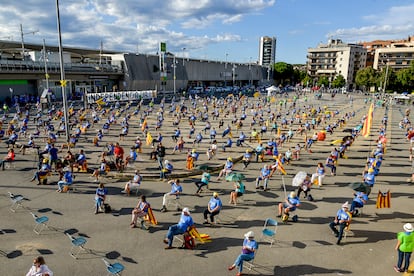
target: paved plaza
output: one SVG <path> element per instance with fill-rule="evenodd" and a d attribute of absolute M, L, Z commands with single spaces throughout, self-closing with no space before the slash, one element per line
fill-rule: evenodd
<path fill-rule="evenodd" d="M 353 199 L 353 190 L 348 187 L 350 183 L 361 181 L 367 156 L 376 146 L 375 140 L 385 112 L 385 107 L 376 107 L 370 138 L 359 136 L 346 153 L 347 159 L 340 159 L 336 176 L 326 175 L 323 186 L 311 188 L 314 202 L 301 198 L 302 203 L 296 212 L 300 221 L 283 223 L 277 217 L 277 204 L 285 199 L 283 181 L 288 192 L 294 190 L 291 184 L 293 176 L 299 171 L 314 173 L 318 162 L 324 162 L 333 148 L 330 143 L 347 135 L 343 130 L 355 127 L 367 113 L 369 105 L 363 95 L 354 95 L 352 104 L 348 95 L 337 94 L 333 99 L 329 94 L 318 100 L 309 94 L 307 103 L 301 95 L 296 106 L 313 105 L 339 111 L 338 118 L 354 110 L 356 115 L 322 141 L 317 141 L 312 147 L 312 154 L 303 150 L 300 159 L 284 166 L 288 175 L 274 174 L 270 181 L 270 191 L 255 190 L 255 180 L 264 164 L 272 164 L 272 156 L 266 156 L 265 162 L 252 162 L 245 170 L 240 162 L 235 165 L 235 171 L 245 174 L 246 193 L 242 202 L 236 206 L 228 204 L 230 193 L 233 189 L 233 183 L 224 180 L 216 181 L 218 172 L 212 173 L 212 180 L 202 197 L 195 196 L 195 180 L 201 176 L 181 177 L 184 193 L 180 200 L 184 206 L 189 207 L 198 231 L 209 235 L 213 241 L 203 244 L 198 243 L 194 250 L 178 249 L 182 245 L 176 240 L 173 245 L 178 248 L 166 250 L 163 242 L 169 226 L 178 223 L 180 211 L 160 212 L 163 194 L 170 191 L 169 183 L 158 180 L 157 163 L 149 158 L 152 146 L 147 146 L 139 124 L 139 116 L 131 116 L 129 135 L 120 143 L 127 155 L 136 137 L 140 136 L 144 141 L 143 152 L 125 172 L 129 176 L 138 168 L 144 177 L 139 192 L 147 196 L 159 224 L 147 230 L 129 227 L 131 212 L 139 200 L 134 193 L 130 196 L 120 193 L 126 181 L 117 177 L 103 177 L 102 182 L 109 191 L 107 201 L 113 209 L 111 213 L 94 214 L 94 197 L 97 184 L 88 173 L 75 173 L 74 190 L 69 193 L 57 193 L 57 173 L 49 178 L 50 185 L 38 185 L 30 181 L 37 165 L 37 155 L 28 151 L 25 156 L 17 152 L 15 166 L 0 172 L 0 275 L 26 275 L 35 256 L 42 255 L 55 275 L 107 275 L 102 257 L 112 263 L 118 262 L 125 266 L 124 275 L 235 275 L 236 271 L 226 271 L 241 251 L 244 233 L 254 231 L 259 242 L 265 218 L 277 219 L 279 223 L 275 243 L 271 248 L 268 242 L 260 242 L 253 270 L 243 269 L 243 275 L 389 275 L 394 273 L 393 266 L 397 263 L 396 236 L 406 222 L 414 223 L 413 186 L 405 181 L 411 176 L 412 169 L 405 132 L 397 126 L 408 106 L 394 105 L 389 107 L 387 133 L 388 141 L 386 154 L 368 203 L 363 209 L 363 215 L 353 218 L 350 234 L 337 246 L 336 240 L 328 226 L 343 203 Z M 185 152 L 172 154 L 174 143 L 170 137 L 174 132 L 173 120 L 166 107 L 165 120 L 161 129 L 167 151 L 166 157 L 175 167 L 174 173 L 180 175 L 188 173 L 185 162 L 187 149 L 191 150 L 194 137 L 188 138 L 189 125 L 186 119 L 181 120 L 180 127 L 187 143 Z M 209 133 L 205 134 L 203 142 L 194 148 L 201 153 L 196 165 L 215 167 L 223 164 L 228 157 L 241 157 L 248 146 L 230 148 L 223 152 L 221 146 L 227 138 L 220 137 L 224 128 L 218 128 L 218 121 L 210 121 L 217 130 L 218 154 L 209 161 L 205 153 L 209 145 Z M 119 141 L 120 124 L 113 126 L 98 147 L 93 146 L 92 139 L 102 124 L 96 124 L 82 137 L 74 150 L 85 149 L 89 168 L 98 168 L 100 155 L 106 143 Z M 219 222 L 216 226 L 203 225 L 203 212 L 213 192 L 218 192 L 224 206 L 219 217 Z M 76 260 L 70 256 L 71 243 L 66 233 L 86 239 L 85 249 Z M 391 208 L 375 209 L 378 190 L 392 192 Z M 31 213 L 49 217 L 49 227 L 37 235 L 33 230 L 35 223 Z M 11 203 L 8 192 L 26 197 L 15 213 L 10 210 Z M 292 141 L 278 150 L 283 153 L 298 143 L 304 144 L 304 136 L 297 134 Z M 158 132 L 154 130 L 157 105 L 148 120 L 151 133 L 155 138 Z M 250 135 L 249 116 L 241 130 Z M 6 156 L 7 146 L 3 141 L 0 147 L 0 156 Z M 205 123 L 196 121 L 196 134 L 204 128 Z M 264 142 L 275 136 L 269 130 L 263 137 Z M 231 114 L 224 119 L 224 127 L 233 119 Z M 234 142 L 240 133 L 234 129 L 232 133 Z M 272 105 L 272 111 L 279 108 L 277 99 Z M 256 147 L 258 142 L 250 142 L 251 147 Z M 43 149 L 44 143 L 39 139 L 38 143 Z M 20 139 L 21 143 L 26 143 L 28 139 Z M 325 128 L 323 123 L 316 131 Z M 250 117 L 250 108 L 245 111 Z M 250 97 L 252 103 L 258 100 Z"/>

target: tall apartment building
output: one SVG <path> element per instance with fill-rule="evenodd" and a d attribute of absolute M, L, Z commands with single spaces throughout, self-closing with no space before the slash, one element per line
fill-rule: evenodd
<path fill-rule="evenodd" d="M 414 38 L 412 35 L 407 41 L 394 42 L 386 47 L 378 48 L 375 50 L 373 68 L 377 70 L 382 70 L 388 66 L 394 70 L 397 71 L 401 69 L 407 68 L 411 66 L 411 62 L 414 61 Z"/>
<path fill-rule="evenodd" d="M 265 36 L 260 38 L 259 53 L 259 65 L 264 66 L 268 66 L 274 63 L 275 62 L 276 52 L 276 37 L 271 37 Z"/>
<path fill-rule="evenodd" d="M 345 78 L 348 87 L 353 85 L 356 73 L 360 69 L 365 68 L 367 54 L 366 49 L 361 46 L 363 45 L 351 44 L 347 44 L 338 39 L 330 39 L 327 44 L 320 44 L 315 48 L 308 48 L 307 63 L 307 73 L 314 79 L 324 76 L 328 77 L 330 81 L 333 81 L 337 75 L 341 75 Z"/>
<path fill-rule="evenodd" d="M 377 49 L 388 48 L 397 48 L 412 47 L 412 43 L 414 42 L 414 36 L 410 36 L 406 39 L 394 40 L 377 40 L 366 42 L 358 43 L 361 44 L 367 51 L 367 58 L 366 67 L 374 67 L 374 63 L 376 59 L 375 54 Z M 398 51 L 402 51 L 400 48 Z M 380 60 L 380 63 L 382 63 L 382 60 Z M 376 62 L 377 63 L 378 63 L 378 58 Z M 378 68 L 377 64 L 376 68 Z M 391 52 L 393 51 L 388 51 Z"/>

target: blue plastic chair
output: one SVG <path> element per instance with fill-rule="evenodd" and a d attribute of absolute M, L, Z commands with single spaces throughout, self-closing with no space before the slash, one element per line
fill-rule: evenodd
<path fill-rule="evenodd" d="M 33 230 L 36 234 L 40 235 L 40 233 L 45 229 L 43 228 L 48 228 L 48 224 L 49 218 L 46 216 L 39 217 L 35 214 L 31 212 L 31 214 L 33 217 L 36 224 Z"/>
<path fill-rule="evenodd" d="M 105 259 L 104 258 L 102 259 L 106 266 L 108 274 L 106 275 L 115 275 L 120 276 L 125 267 L 122 264 L 118 263 L 114 263 L 112 264 L 110 263 Z"/>
<path fill-rule="evenodd" d="M 77 259 L 77 258 L 79 254 L 82 250 L 85 250 L 84 245 L 85 245 L 87 241 L 85 238 L 81 237 L 75 238 L 68 233 L 66 233 L 70 240 L 72 245 L 70 252 L 70 254 L 73 258 Z M 77 248 L 77 250 L 75 250 L 73 249 Z"/>
<path fill-rule="evenodd" d="M 269 241 L 270 243 L 270 247 L 272 246 L 275 240 L 275 236 L 277 231 L 277 228 L 278 224 L 276 220 L 269 218 L 267 218 L 263 227 L 262 232 L 261 240 Z"/>

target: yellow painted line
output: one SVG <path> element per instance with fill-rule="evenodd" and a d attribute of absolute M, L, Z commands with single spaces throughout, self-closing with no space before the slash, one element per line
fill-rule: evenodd
<path fill-rule="evenodd" d="M 414 272 L 414 261 L 412 261 L 409 266 L 408 271 L 411 271 L 409 272 L 404 272 L 403 276 L 404 275 L 411 275 L 411 272 Z"/>

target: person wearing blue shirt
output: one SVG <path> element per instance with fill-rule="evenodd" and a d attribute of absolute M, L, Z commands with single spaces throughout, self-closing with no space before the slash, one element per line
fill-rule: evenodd
<path fill-rule="evenodd" d="M 167 245 L 168 246 L 164 249 L 169 249 L 173 248 L 172 245 L 173 239 L 175 235 L 184 234 L 188 229 L 188 228 L 193 226 L 194 224 L 192 217 L 191 217 L 189 209 L 186 207 L 184 207 L 180 219 L 178 223 L 169 227 L 168 232 L 164 241 Z"/>
<path fill-rule="evenodd" d="M 231 148 L 233 143 L 233 142 L 230 137 L 229 137 L 226 142 L 227 143 L 223 144 L 222 148 L 225 153 L 226 149 L 227 148 Z"/>
<path fill-rule="evenodd" d="M 255 151 L 256 155 L 256 162 L 258 162 L 259 157 L 263 157 L 264 152 L 264 148 L 262 143 L 261 143 L 256 147 Z"/>
<path fill-rule="evenodd" d="M 229 125 L 224 130 L 222 134 L 222 138 L 223 138 L 232 131 L 231 130 L 231 129 Z"/>
<path fill-rule="evenodd" d="M 285 200 L 285 202 L 281 203 L 279 203 L 278 208 L 278 212 L 279 210 L 278 216 L 281 217 L 283 213 L 284 214 L 288 214 L 291 211 L 295 211 L 297 207 L 301 206 L 300 205 L 300 201 L 295 192 L 293 190 Z"/>
<path fill-rule="evenodd" d="M 180 128 L 177 128 L 175 131 L 174 135 L 172 137 L 173 140 L 177 142 L 177 141 L 181 134 Z"/>
<path fill-rule="evenodd" d="M 358 215 L 358 211 L 359 212 L 356 208 L 362 208 L 366 203 L 368 200 L 368 196 L 365 192 L 361 191 L 362 192 L 358 192 L 354 193 L 354 198 L 351 204 L 350 211 L 353 217 L 354 216 Z"/>
<path fill-rule="evenodd" d="M 8 141 L 6 141 L 6 143 L 9 147 L 11 144 L 13 149 L 14 147 L 14 146 L 18 138 L 18 133 L 17 135 L 16 131 L 13 131 L 11 135 L 9 137 Z"/>
<path fill-rule="evenodd" d="M 167 160 L 165 160 L 164 163 L 164 165 L 161 169 L 160 176 L 160 180 L 166 179 L 167 175 L 171 174 L 173 169 L 173 165 Z M 160 164 L 162 164 L 161 162 Z"/>
<path fill-rule="evenodd" d="M 337 213 L 334 220 L 329 225 L 329 226 L 334 233 L 337 238 L 337 244 L 339 245 L 341 241 L 345 227 L 350 223 L 351 218 L 348 211 L 349 206 L 347 201 L 342 206 L 342 207 Z M 339 232 L 336 227 L 339 225 Z"/>
<path fill-rule="evenodd" d="M 152 146 L 155 146 L 155 143 L 159 143 L 162 142 L 163 138 L 162 134 L 160 133 L 159 132 L 157 138 L 153 139 L 152 144 Z"/>
<path fill-rule="evenodd" d="M 239 272 L 235 275 L 239 276 L 242 275 L 243 267 L 243 262 L 246 261 L 250 261 L 255 258 L 255 254 L 258 248 L 258 243 L 255 241 L 254 236 L 254 232 L 252 231 L 248 231 L 244 236 L 245 238 L 243 242 L 242 253 L 238 256 L 233 265 L 232 265 L 227 269 L 230 271 L 237 267 Z"/>
<path fill-rule="evenodd" d="M 133 210 L 132 213 L 132 217 L 130 225 L 131 228 L 135 228 L 137 224 L 138 217 L 141 218 L 141 228 L 147 230 L 147 228 L 144 224 L 145 221 L 142 218 L 148 214 L 148 211 L 150 207 L 150 204 L 146 201 L 146 197 L 145 195 L 141 195 L 140 200 L 137 205 Z"/>
<path fill-rule="evenodd" d="M 217 134 L 217 132 L 213 126 L 213 129 L 210 130 L 210 142 L 212 142 L 215 138 Z"/>
<path fill-rule="evenodd" d="M 372 167 L 368 169 L 367 173 L 365 173 L 363 177 L 365 186 L 367 187 L 367 193 L 368 197 L 371 191 L 371 190 L 375 183 L 375 175 L 374 170 Z"/>
<path fill-rule="evenodd" d="M 238 146 L 242 146 L 245 141 L 246 137 L 247 138 L 245 134 L 243 133 L 245 132 L 241 132 L 239 136 L 239 139 L 237 139 L 236 144 Z"/>
<path fill-rule="evenodd" d="M 226 176 L 231 173 L 234 165 L 233 160 L 231 157 L 228 157 L 225 164 L 224 163 L 224 167 L 220 172 L 218 176 L 217 180 L 220 180 L 223 175 L 225 174 Z"/>
<path fill-rule="evenodd" d="M 140 185 L 142 180 L 142 176 L 140 175 L 138 170 L 135 170 L 135 172 L 134 176 L 132 180 L 127 182 L 125 185 L 124 190 L 120 191 L 123 193 L 127 193 L 129 196 L 131 188 L 131 187 L 135 187 L 139 188 Z"/>
<path fill-rule="evenodd" d="M 252 152 L 251 154 L 250 150 L 247 149 L 243 156 L 242 161 L 244 165 L 244 169 L 248 168 L 247 167 L 250 163 L 252 156 Z"/>
<path fill-rule="evenodd" d="M 263 187 L 266 192 L 267 189 L 271 171 L 270 169 L 270 165 L 264 165 L 264 166 L 261 170 L 259 177 L 256 178 L 256 189 L 258 189 L 262 188 L 260 185 L 260 181 L 264 180 L 264 187 Z"/>
<path fill-rule="evenodd" d="M 331 175 L 335 176 L 336 174 L 336 164 L 335 160 L 336 160 L 334 156 L 332 155 L 330 155 L 326 160 L 325 165 L 331 169 Z"/>
<path fill-rule="evenodd" d="M 207 172 L 203 172 L 201 180 L 195 182 L 196 187 L 197 185 L 197 190 L 195 194 L 195 195 L 200 196 L 201 196 L 202 187 L 205 186 L 209 187 L 208 186 L 208 184 L 210 180 L 211 174 Z"/>
<path fill-rule="evenodd" d="M 52 144 L 49 150 L 49 162 L 50 166 L 55 165 L 55 171 L 56 169 L 57 163 L 59 158 L 58 157 L 58 149 L 53 145 L 55 144 Z"/>
<path fill-rule="evenodd" d="M 35 173 L 32 179 L 31 178 L 31 182 L 35 180 L 38 180 L 38 184 L 36 185 L 42 185 L 41 180 L 40 178 L 48 175 L 51 170 L 51 168 L 48 162 L 50 161 L 46 158 L 44 158 L 39 165 L 39 170 L 35 172 Z"/>
<path fill-rule="evenodd" d="M 319 162 L 316 169 L 316 172 L 312 174 L 311 179 L 311 181 L 313 184 L 316 179 L 318 180 L 318 186 L 321 187 L 322 185 L 322 181 L 325 175 L 325 170 L 324 165 L 320 162 Z"/>
<path fill-rule="evenodd" d="M 107 190 L 104 188 L 104 184 L 102 183 L 101 182 L 96 190 L 95 197 L 96 206 L 95 210 L 95 214 L 98 214 L 99 210 L 102 210 L 103 208 L 105 199 L 107 194 Z"/>
<path fill-rule="evenodd" d="M 77 166 L 81 166 L 82 167 L 86 160 L 86 156 L 83 150 L 81 149 L 79 154 L 76 160 Z"/>
<path fill-rule="evenodd" d="M 180 195 L 183 191 L 182 187 L 180 184 L 180 180 L 178 179 L 174 179 L 176 180 L 171 180 L 168 182 L 171 186 L 171 190 L 169 193 L 165 193 L 163 197 L 162 208 L 160 211 L 162 212 L 166 212 L 167 210 L 167 205 L 168 201 L 173 200 L 178 200 L 180 196 Z M 179 201 L 177 201 L 178 207 L 177 209 L 179 209 L 180 205 Z"/>
<path fill-rule="evenodd" d="M 68 186 L 72 185 L 73 181 L 72 173 L 71 172 L 68 166 L 63 169 L 64 173 L 63 180 L 58 181 L 57 186 L 58 184 L 58 188 L 57 192 L 62 192 L 64 187 L 64 186 Z"/>
<path fill-rule="evenodd" d="M 214 216 L 216 216 L 220 211 L 222 207 L 222 202 L 220 198 L 219 199 L 219 194 L 216 192 L 214 192 L 213 195 L 208 204 L 207 209 L 204 210 L 204 223 L 202 224 L 208 224 L 208 222 L 207 217 L 210 216 L 211 225 L 212 224 L 214 224 Z"/>
<path fill-rule="evenodd" d="M 195 140 L 193 142 L 193 146 L 195 143 L 200 144 L 202 141 L 203 137 L 200 131 L 196 136 Z"/>

